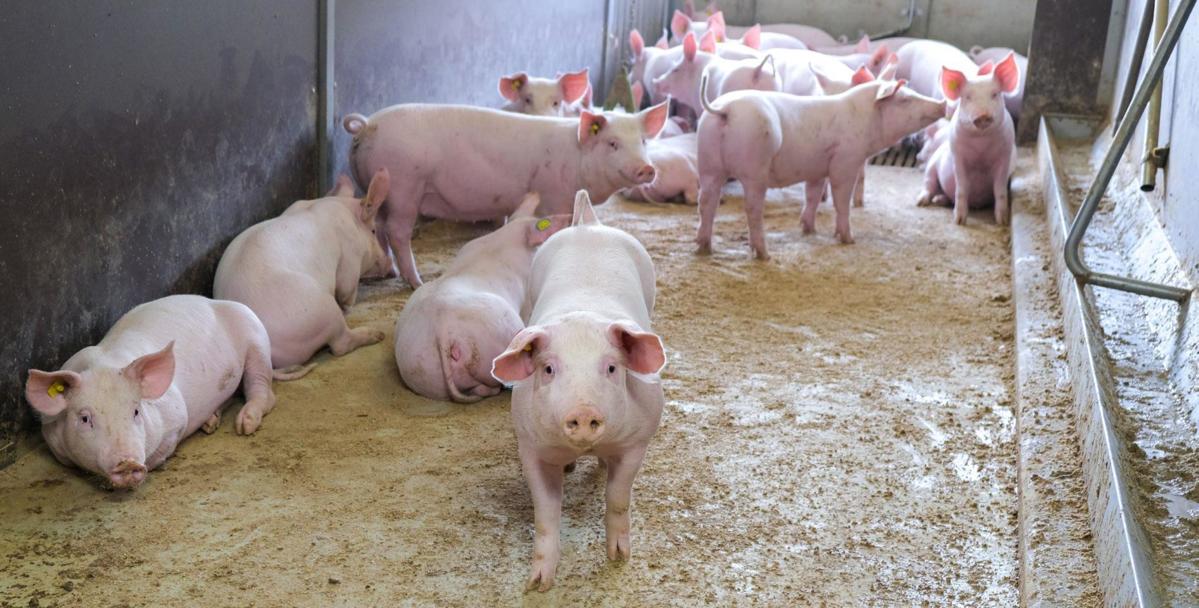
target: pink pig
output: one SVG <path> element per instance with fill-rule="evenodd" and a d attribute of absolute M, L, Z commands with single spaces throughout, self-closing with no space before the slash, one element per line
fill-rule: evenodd
<path fill-rule="evenodd" d="M 572 225 L 549 239 L 534 256 L 529 295 L 529 326 L 514 337 L 506 351 L 494 360 L 493 375 L 502 382 L 515 383 L 511 408 L 521 464 L 534 501 L 534 557 L 525 588 L 546 591 L 552 586 L 560 554 L 560 529 L 564 468 L 587 454 L 604 460 L 607 470 L 605 527 L 609 560 L 627 560 L 630 556 L 630 514 L 632 485 L 664 408 L 664 394 L 658 374 L 666 363 L 662 340 L 650 330 L 655 297 L 655 276 L 652 261 L 642 244 L 625 232 L 599 224 L 585 191 L 578 192 Z"/>
<path fill-rule="evenodd" d="M 155 469 L 171 456 L 180 442 L 200 428 L 211 434 L 219 427 L 221 408 L 241 384 L 247 400 L 238 415 L 236 429 L 239 434 L 253 434 L 275 404 L 269 340 L 266 330 L 252 311 L 242 304 L 190 295 L 175 295 L 143 304 L 123 315 L 98 344 L 79 351 L 56 372 L 29 370 L 25 397 L 41 418 L 43 435 L 54 456 L 65 465 L 80 467 L 106 479 L 116 489 L 132 489 L 142 483 L 148 470 Z M 297 378 L 300 374 L 277 374 L 278 379 Z"/>
<path fill-rule="evenodd" d="M 570 214 L 538 218 L 534 215 L 541 198 L 530 193 L 504 226 L 465 245 L 439 278 L 418 288 L 408 300 L 397 320 L 395 332 L 395 359 L 403 382 L 415 392 L 429 398 L 467 403 L 500 393 L 502 386 L 491 375 L 492 362 L 524 326 L 520 314 L 528 284 L 534 248 L 570 222 Z"/>
<path fill-rule="evenodd" d="M 1007 224 L 1009 220 L 1008 185 L 1016 160 L 1015 135 L 1013 122 L 1005 107 L 1003 96 L 1017 91 L 1020 81 L 1019 70 L 1013 52 L 997 65 L 984 64 L 973 77 L 949 67 L 942 68 L 942 86 L 945 97 L 957 105 L 949 126 L 947 138 L 933 152 L 925 171 L 925 188 L 918 201 L 920 206 L 952 204 L 954 208 L 954 219 L 957 224 L 965 224 L 969 208 L 993 203 L 996 223 Z"/>
<path fill-rule="evenodd" d="M 1018 53 L 1009 48 L 1001 47 L 984 48 L 976 46 L 970 49 L 970 56 L 980 66 L 990 62 L 994 64 L 1000 62 L 1010 53 L 1014 54 L 1020 77 L 1019 85 L 1015 91 L 1005 95 L 1005 104 L 1014 121 L 1019 121 L 1021 113 L 1024 88 L 1027 75 L 1028 58 Z"/>
<path fill-rule="evenodd" d="M 503 77 L 499 80 L 499 92 L 508 102 L 502 109 L 519 113 L 544 116 L 577 116 L 583 108 L 589 106 L 591 89 L 588 68 L 576 72 L 561 74 L 555 79 L 532 77 L 523 72 Z"/>
<path fill-rule="evenodd" d="M 702 43 L 697 43 L 695 34 L 687 33 L 682 44 L 683 54 L 666 73 L 654 81 L 655 90 L 674 99 L 698 113 L 702 112 L 699 92 L 701 76 L 707 76 L 709 102 L 727 92 L 750 89 L 768 91 L 777 91 L 781 89 L 780 81 L 773 71 L 766 68 L 766 64 L 772 61 L 771 57 L 738 61 L 722 58 L 715 54 L 716 49 L 715 36 L 711 32 L 705 34 Z"/>
<path fill-rule="evenodd" d="M 695 133 L 688 133 L 664 139 L 660 137 L 647 141 L 647 153 L 656 170 L 656 176 L 653 182 L 622 191 L 622 195 L 631 200 L 654 202 L 665 202 L 681 198 L 687 204 L 696 204 L 698 197 L 697 137 Z"/>
<path fill-rule="evenodd" d="M 896 73 L 898 78 L 907 79 L 911 88 L 920 94 L 939 99 L 944 99 L 941 83 L 941 71 L 944 66 L 965 73 L 971 73 L 978 67 L 968 56 L 955 46 L 935 40 L 918 40 L 905 45 L 897 51 L 899 63 Z"/>
<path fill-rule="evenodd" d="M 578 119 L 530 116 L 471 106 L 420 104 L 397 105 L 381 110 L 368 119 L 356 113 L 346 116 L 344 126 L 353 136 L 350 163 L 360 179 L 386 167 L 391 173 L 391 185 L 379 217 L 402 275 L 414 288 L 422 283 L 411 251 L 411 235 L 419 216 L 472 222 L 498 220 L 512 213 L 527 192 L 539 192 L 544 210 L 551 214 L 566 210 L 575 191 L 585 189 L 601 202 L 622 188 L 651 182 L 656 172 L 646 157 L 644 139 L 655 136 L 668 118 L 665 102 L 636 114 L 583 111 Z"/>
<path fill-rule="evenodd" d="M 670 69 L 681 50 L 669 48 L 664 36 L 653 47 L 647 47 L 640 33 L 635 29 L 630 32 L 630 45 L 634 59 L 630 80 L 633 84 L 640 83 L 653 105 L 665 101 L 665 97 L 653 89 L 653 81 Z"/>
<path fill-rule="evenodd" d="M 681 11 L 676 10 L 671 19 L 671 32 L 679 40 L 689 31 L 701 36 L 714 26 L 723 27 L 726 37 L 740 38 L 750 29 L 749 27 L 731 26 L 726 25 L 722 11 L 715 11 L 704 21 L 694 21 Z M 818 28 L 800 24 L 776 23 L 759 26 L 763 33 L 781 34 L 798 40 L 807 48 L 813 48 L 838 45 L 838 41 L 826 32 Z"/>
<path fill-rule="evenodd" d="M 360 278 L 384 276 L 390 264 L 374 233 L 376 216 L 388 191 L 389 177 L 385 168 L 373 175 L 366 198 L 356 199 L 348 179 L 342 176 L 337 187 L 324 198 L 293 203 L 282 215 L 250 227 L 233 240 L 223 254 L 215 275 L 214 297 L 246 303 L 261 319 L 271 339 L 271 361 L 276 367 L 288 368 L 305 363 L 326 344 L 336 357 L 381 340 L 384 333 L 368 328 L 349 329 L 342 312 L 354 303 Z"/>
<path fill-rule="evenodd" d="M 766 189 L 807 182 L 803 221 L 805 234 L 814 230 L 815 214 L 825 179 L 830 181 L 836 214 L 836 234 L 842 243 L 853 243 L 849 222 L 850 199 L 859 173 L 868 158 L 895 143 L 898 139 L 935 121 L 945 113 L 945 104 L 905 89 L 903 81 L 876 81 L 862 84 L 836 96 L 806 97 L 773 92 L 739 91 L 720 97 L 713 106 L 706 103 L 699 125 L 700 221 L 697 239 L 701 253 L 710 251 L 715 214 L 725 182 L 730 178 L 739 180 L 744 188 L 751 247 L 759 259 L 768 259 L 762 221 Z"/>

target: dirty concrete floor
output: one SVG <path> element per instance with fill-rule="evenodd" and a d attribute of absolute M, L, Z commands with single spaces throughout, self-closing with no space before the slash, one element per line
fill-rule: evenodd
<path fill-rule="evenodd" d="M 1013 606 L 1017 599 L 1016 465 L 1012 393 L 1012 320 L 1007 232 L 981 210 L 965 228 L 952 225 L 949 210 L 915 208 L 919 171 L 870 166 L 866 208 L 852 210 L 855 246 L 834 243 L 831 205 L 821 206 L 817 235 L 800 234 L 800 189 L 771 191 L 766 216 L 772 262 L 751 260 L 740 198 L 729 197 L 718 217 L 714 255 L 693 254 L 694 208 L 613 201 L 600 208 L 601 219 L 643 239 L 660 273 L 656 325 L 670 352 L 664 379 L 668 405 L 634 492 L 632 562 L 607 564 L 602 526 L 602 469 L 587 459 L 567 479 L 558 585 L 546 595 L 521 593 L 531 552 L 532 509 L 516 456 L 506 394 L 468 407 L 418 399 L 400 384 L 390 345 L 393 323 L 409 292 L 395 281 L 366 286 L 349 320 L 387 330 L 388 340 L 338 359 L 321 354 L 319 367 L 306 379 L 277 385 L 278 406 L 254 437 L 235 436 L 230 414 L 215 435 L 192 437 L 144 486 L 129 494 L 104 491 L 92 479 L 58 465 L 42 447 L 0 472 L 0 605 L 483 606 L 516 604 L 634 606 L 759 605 Z M 436 276 L 460 244 L 486 228 L 433 223 L 421 228 L 416 257 L 428 279 Z"/>

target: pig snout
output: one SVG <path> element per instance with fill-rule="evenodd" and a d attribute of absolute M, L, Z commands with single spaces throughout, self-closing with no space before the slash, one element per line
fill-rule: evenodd
<path fill-rule="evenodd" d="M 132 489 L 138 486 L 144 481 L 146 474 L 146 467 L 142 464 L 132 459 L 127 458 L 120 461 L 108 474 L 108 478 L 112 486 L 117 489 Z"/>
<path fill-rule="evenodd" d="M 978 129 L 982 130 L 988 128 L 994 123 L 994 117 L 990 114 L 983 114 L 974 118 L 973 125 Z"/>
<path fill-rule="evenodd" d="M 603 435 L 605 428 L 605 421 L 603 416 L 594 408 L 587 406 L 578 406 L 569 411 L 562 419 L 562 430 L 571 443 L 587 446 L 594 443 Z"/>
<path fill-rule="evenodd" d="M 645 164 L 635 172 L 636 183 L 641 184 L 648 184 L 654 181 L 656 174 L 655 168 L 649 164 Z"/>

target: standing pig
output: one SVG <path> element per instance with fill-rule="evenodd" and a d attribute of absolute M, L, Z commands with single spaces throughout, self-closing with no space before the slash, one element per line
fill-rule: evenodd
<path fill-rule="evenodd" d="M 658 104 L 665 100 L 665 96 L 654 90 L 652 82 L 670 69 L 681 50 L 669 49 L 665 37 L 661 38 L 653 47 L 647 47 L 640 33 L 635 29 L 630 32 L 630 45 L 634 61 L 629 80 L 634 84 L 640 83 L 652 104 Z"/>
<path fill-rule="evenodd" d="M 546 591 L 552 586 L 560 553 L 560 527 L 564 468 L 585 455 L 595 455 L 607 464 L 606 517 L 607 554 L 610 561 L 630 558 L 630 512 L 632 483 L 643 461 L 649 441 L 657 429 L 665 402 L 659 374 L 665 363 L 664 347 L 649 325 L 655 298 L 655 270 L 646 249 L 628 233 L 599 224 L 585 191 L 578 192 L 572 226 L 551 237 L 534 256 L 529 296 L 529 326 L 514 337 L 505 352 L 494 360 L 493 376 L 504 383 L 515 383 L 511 409 L 521 463 L 534 503 L 534 556 L 526 587 Z"/>
<path fill-rule="evenodd" d="M 655 136 L 668 118 L 665 102 L 636 114 L 582 112 L 578 119 L 529 116 L 470 106 L 419 104 L 396 105 L 377 112 L 368 119 L 356 113 L 345 117 L 344 126 L 353 136 L 350 163 L 360 178 L 385 168 L 390 170 L 391 182 L 380 217 L 401 274 L 414 288 L 422 284 L 411 250 L 411 234 L 419 216 L 470 222 L 499 220 L 513 212 L 527 192 L 539 192 L 544 208 L 551 214 L 568 209 L 574 192 L 583 188 L 598 200 L 604 200 L 620 189 L 653 181 L 655 170 L 646 157 L 644 139 Z"/>
<path fill-rule="evenodd" d="M 491 376 L 492 361 L 504 351 L 511 338 L 524 328 L 520 313 L 527 289 L 534 248 L 560 229 L 568 226 L 569 214 L 538 218 L 534 215 L 540 200 L 536 194 L 529 194 L 505 226 L 463 246 L 441 277 L 417 289 L 409 299 L 397 320 L 395 335 L 395 358 L 402 380 L 414 392 L 430 398 L 468 403 L 499 393 L 503 386 Z"/>
<path fill-rule="evenodd" d="M 325 198 L 294 202 L 281 216 L 253 225 L 233 240 L 222 256 L 215 275 L 214 297 L 245 303 L 258 315 L 270 336 L 272 365 L 282 368 L 303 364 L 326 344 L 336 357 L 383 339 L 383 332 L 365 328 L 349 329 L 342 312 L 354 303 L 360 278 L 385 276 L 390 264 L 375 234 L 375 217 L 387 194 L 390 179 L 386 169 L 379 169 L 372 178 L 365 199 L 356 199 L 347 178 L 340 178 L 338 187 Z"/>
<path fill-rule="evenodd" d="M 710 252 L 714 219 L 723 186 L 729 178 L 740 180 L 744 188 L 751 247 L 758 258 L 768 259 L 762 220 L 766 189 L 807 182 L 803 221 L 805 234 L 814 230 L 816 209 L 826 177 L 830 182 L 836 214 L 836 234 L 842 243 L 853 243 L 848 217 L 851 196 L 857 176 L 866 160 L 907 134 L 920 129 L 944 115 L 945 104 L 905 89 L 902 81 L 872 81 L 838 95 L 823 97 L 804 97 L 775 92 L 739 91 L 720 97 L 713 106 L 704 101 L 705 111 L 699 123 L 700 223 L 697 238 L 700 252 Z"/>
<path fill-rule="evenodd" d="M 707 77 L 709 101 L 731 91 L 750 89 L 768 91 L 777 91 L 781 89 L 780 81 L 772 71 L 765 69 L 767 63 L 773 61 L 769 55 L 757 60 L 752 59 L 738 61 L 722 58 L 715 54 L 716 46 L 713 34 L 705 34 L 701 47 L 693 33 L 686 34 L 682 47 L 683 54 L 669 71 L 654 81 L 655 90 L 676 100 L 681 104 L 691 108 L 697 113 L 703 112 L 699 93 L 701 77 Z"/>
<path fill-rule="evenodd" d="M 80 467 L 106 479 L 115 489 L 131 489 L 143 483 L 146 473 L 164 463 L 183 439 L 202 428 L 210 434 L 219 426 L 221 408 L 241 384 L 247 400 L 238 415 L 236 427 L 239 434 L 253 434 L 274 405 L 269 337 L 254 312 L 242 304 L 189 295 L 176 295 L 145 303 L 124 314 L 98 344 L 79 351 L 56 372 L 29 370 L 25 397 L 41 418 L 43 435 L 54 456 L 65 465 Z M 300 374 L 279 374 L 279 379 L 297 378 Z"/>
<path fill-rule="evenodd" d="M 922 206 L 953 204 L 955 223 L 965 224 L 970 207 L 981 207 L 993 201 L 995 221 L 1001 225 L 1009 222 L 1008 185 L 1016 160 L 1015 135 L 1013 122 L 1004 105 L 1003 96 L 1018 90 L 1020 76 L 1014 54 L 1010 53 L 997 66 L 984 65 L 975 78 L 948 67 L 942 68 L 942 85 L 945 98 L 958 103 L 950 122 L 947 138 L 932 154 L 925 171 L 925 187 L 917 203 Z"/>
<path fill-rule="evenodd" d="M 532 77 L 523 72 L 503 77 L 499 80 L 499 93 L 509 102 L 502 108 L 507 111 L 540 116 L 576 116 L 581 112 L 584 98 L 589 98 L 590 88 L 589 69 L 585 68 L 581 71 L 559 75 L 556 79 Z"/>
<path fill-rule="evenodd" d="M 1018 53 L 1009 48 L 999 47 L 984 48 L 976 46 L 971 48 L 970 53 L 971 58 L 980 66 L 990 62 L 994 64 L 1001 61 L 1010 53 L 1014 55 L 1020 76 L 1019 85 L 1015 91 L 1005 95 L 1005 105 L 1015 122 L 1019 121 L 1021 113 L 1024 88 L 1027 75 L 1028 58 Z"/>
<path fill-rule="evenodd" d="M 647 141 L 647 153 L 656 170 L 656 176 L 653 182 L 622 191 L 622 195 L 631 200 L 654 202 L 665 202 L 681 198 L 687 204 L 696 204 L 698 197 L 697 137 L 695 133 L 687 133 L 664 139 L 660 137 Z"/>

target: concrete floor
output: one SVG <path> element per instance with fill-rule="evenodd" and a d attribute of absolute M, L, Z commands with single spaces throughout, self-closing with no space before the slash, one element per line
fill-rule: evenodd
<path fill-rule="evenodd" d="M 772 191 L 766 214 L 771 262 L 750 260 L 744 214 L 736 196 L 721 208 L 713 256 L 693 255 L 694 208 L 610 202 L 599 209 L 602 220 L 641 237 L 657 264 L 660 291 L 655 325 L 667 344 L 666 411 L 634 491 L 632 562 L 607 564 L 602 525 L 602 470 L 587 459 L 568 477 L 558 584 L 547 595 L 521 593 L 531 552 L 532 507 L 517 461 L 505 394 L 473 406 L 455 406 L 417 398 L 400 384 L 390 353 L 393 323 L 409 292 L 394 281 L 365 287 L 349 321 L 386 330 L 389 340 L 337 360 L 321 354 L 318 369 L 300 381 L 275 385 L 280 403 L 253 438 L 235 436 L 230 415 L 214 436 L 197 435 L 134 493 L 114 493 L 57 463 L 40 447 L 0 474 L 0 606 L 180 605 L 337 606 L 384 605 L 602 605 L 606 606 L 787 605 L 1015 606 L 1018 562 L 1010 262 L 1006 229 L 993 225 L 989 211 L 976 212 L 965 228 L 952 225 L 949 209 L 915 208 L 921 174 L 911 169 L 870 167 L 865 209 L 853 209 L 854 246 L 835 244 L 831 206 L 821 206 L 816 235 L 800 234 L 800 189 Z M 486 228 L 435 223 L 421 228 L 416 256 L 427 279 L 436 276 L 463 242 Z"/>

